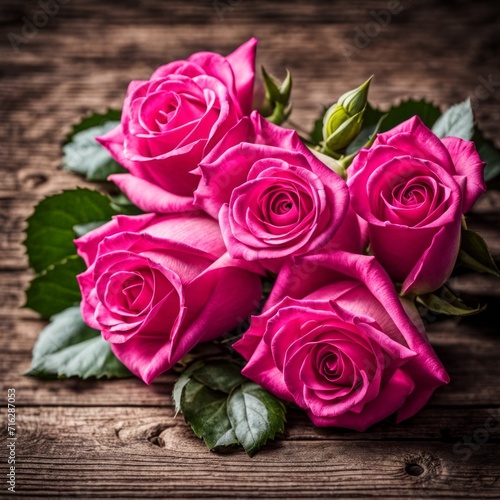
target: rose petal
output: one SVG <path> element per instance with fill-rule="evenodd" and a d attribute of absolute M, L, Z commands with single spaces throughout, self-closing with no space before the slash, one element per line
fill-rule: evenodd
<path fill-rule="evenodd" d="M 83 258 L 88 267 L 95 261 L 97 254 L 99 245 L 104 238 L 116 234 L 120 229 L 120 224 L 121 216 L 115 216 L 112 220 L 101 226 L 87 233 L 79 238 L 74 240 L 77 250 L 78 255 Z M 138 232 L 145 227 L 155 219 L 155 214 L 145 214 L 128 218 L 126 223 L 128 231 Z"/>
<path fill-rule="evenodd" d="M 439 165 L 443 168 L 451 175 L 455 174 L 455 169 L 449 153 L 440 139 L 428 128 L 424 125 L 418 116 L 414 116 L 385 133 L 379 134 L 371 149 L 373 149 L 380 144 L 386 144 L 393 147 L 399 151 L 399 155 L 408 155 L 414 158 L 426 159 Z"/>
<path fill-rule="evenodd" d="M 405 294 L 411 293 L 422 294 L 436 290 L 444 284 L 453 271 L 460 247 L 460 236 L 461 218 L 454 223 L 445 226 L 435 234 L 428 248 L 423 252 L 421 256 L 407 276 L 402 285 L 402 293 Z"/>
<path fill-rule="evenodd" d="M 415 388 L 415 384 L 409 376 L 401 370 L 398 370 L 388 382 L 381 389 L 377 397 L 377 399 L 366 405 L 362 413 L 357 413 L 349 412 L 333 417 L 321 417 L 308 412 L 309 417 L 315 425 L 319 427 L 332 426 L 347 428 L 362 432 L 372 425 L 389 416 L 400 408 Z"/>
<path fill-rule="evenodd" d="M 124 153 L 124 139 L 122 125 L 120 124 L 115 127 L 101 136 L 94 138 L 105 148 L 106 148 L 114 160 L 125 168 L 130 171 L 134 169 L 134 164 Z"/>
<path fill-rule="evenodd" d="M 193 198 L 189 196 L 181 196 L 173 194 L 148 181 L 129 174 L 115 174 L 108 177 L 108 180 L 113 182 L 125 193 L 132 203 L 145 212 L 168 213 L 191 211 L 197 210 L 193 203 Z"/>
<path fill-rule="evenodd" d="M 255 38 L 251 38 L 226 57 L 232 67 L 233 71 L 236 76 L 235 83 L 239 102 L 243 113 L 248 114 L 251 112 L 253 100 L 253 92 L 255 76 L 255 63 L 256 51 L 258 40 Z"/>
<path fill-rule="evenodd" d="M 465 213 L 470 210 L 481 194 L 486 191 L 486 187 L 484 179 L 484 168 L 486 164 L 482 161 L 473 142 L 454 137 L 444 137 L 442 142 L 449 152 L 455 167 L 457 176 L 463 176 L 466 181 L 463 192 L 463 212 Z"/>

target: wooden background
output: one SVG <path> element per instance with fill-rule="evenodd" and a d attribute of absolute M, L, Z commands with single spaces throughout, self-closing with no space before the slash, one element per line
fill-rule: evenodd
<path fill-rule="evenodd" d="M 499 281 L 484 276 L 462 277 L 454 283 L 465 297 L 490 305 L 480 317 L 436 322 L 429 326 L 429 336 L 452 377 L 450 385 L 440 390 L 420 414 L 396 427 L 390 419 L 364 433 L 314 429 L 302 414 L 291 411 L 286 436 L 250 459 L 242 452 L 219 455 L 208 452 L 179 417 L 174 419 L 170 394 L 173 376 L 164 376 L 149 388 L 137 380 L 113 381 L 39 381 L 20 375 L 30 365 L 30 351 L 43 324 L 34 313 L 20 308 L 30 275 L 21 242 L 24 222 L 38 199 L 83 182 L 60 169 L 60 144 L 72 123 L 88 111 L 120 106 L 129 80 L 148 78 L 154 67 L 202 49 L 227 53 L 253 35 L 260 39 L 258 61 L 279 76 L 289 67 L 294 77 L 295 122 L 309 126 L 323 104 L 374 74 L 370 99 L 384 107 L 407 96 L 425 97 L 446 107 L 471 95 L 480 127 L 500 146 L 500 84 L 485 86 L 480 81 L 500 82 L 500 7 L 492 2 L 401 0 L 402 11 L 378 31 L 371 24 L 367 46 L 358 50 L 354 38 L 373 18 L 369 11 L 388 8 L 390 1 L 295 2 L 228 0 L 190 2 L 158 0 L 118 2 L 90 0 L 67 0 L 57 14 L 15 50 L 8 39 L 9 32 L 20 36 L 26 20 L 44 20 L 37 0 L 2 0 L 0 5 L 1 117 L 0 158 L 0 290 L 2 408 L 1 417 L 1 496 L 8 494 L 5 478 L 6 388 L 16 388 L 18 425 L 16 494 L 23 496 L 102 497 L 332 497 L 385 497 L 500 498 L 500 390 Z M 497 185 L 478 203 L 469 224 L 488 240 L 495 258 L 500 259 L 500 196 Z"/>

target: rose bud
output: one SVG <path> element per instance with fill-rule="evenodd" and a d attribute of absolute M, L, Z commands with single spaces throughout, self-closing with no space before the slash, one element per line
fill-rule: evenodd
<path fill-rule="evenodd" d="M 367 81 L 357 88 L 347 92 L 340 97 L 337 102 L 328 109 L 323 119 L 323 151 L 329 154 L 333 154 L 346 148 L 358 134 L 362 128 L 363 118 L 363 114 L 366 107 L 369 87 L 372 76 Z"/>

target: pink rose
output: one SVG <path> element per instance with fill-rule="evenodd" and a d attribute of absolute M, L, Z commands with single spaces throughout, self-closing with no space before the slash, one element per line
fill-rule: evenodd
<path fill-rule="evenodd" d="M 437 289 L 447 280 L 453 269 L 459 249 L 462 214 L 468 211 L 485 189 L 483 174 L 484 166 L 472 142 L 453 137 L 448 137 L 440 140 L 416 116 L 389 131 L 379 135 L 370 149 L 361 151 L 348 171 L 352 206 L 359 216 L 368 222 L 371 251 L 394 280 L 403 283 L 402 292 L 426 293 Z"/>
<path fill-rule="evenodd" d="M 151 79 L 164 77 L 173 74 L 180 74 L 191 77 L 202 75 L 208 75 L 216 78 L 222 82 L 228 90 L 241 115 L 247 115 L 251 113 L 253 104 L 255 72 L 255 59 L 257 39 L 252 38 L 226 57 L 216 53 L 208 52 L 199 52 L 192 55 L 186 60 L 178 60 L 159 67 L 153 74 Z"/>
<path fill-rule="evenodd" d="M 349 198 L 347 187 L 343 179 L 315 157 L 303 144 L 295 132 L 272 124 L 255 112 L 250 116 L 242 119 L 198 167 L 203 177 L 195 194 L 195 203 L 214 217 L 218 217 L 225 243 L 231 256 L 251 261 L 272 259 L 275 263 L 286 256 L 305 254 L 327 244 L 332 239 L 342 222 L 348 208 Z"/>
<path fill-rule="evenodd" d="M 171 367 L 199 342 L 211 340 L 236 326 L 253 310 L 261 298 L 260 277 L 240 267 L 247 264 L 233 260 L 227 255 L 217 222 L 202 214 L 159 216 L 147 214 L 135 217 L 118 216 L 108 223 L 76 240 L 79 254 L 89 267 L 78 279 L 82 294 L 81 308 L 84 320 L 90 326 L 101 331 L 104 338 L 111 343 L 113 352 L 134 373 L 148 383 Z"/>
<path fill-rule="evenodd" d="M 397 411 L 397 421 L 409 418 L 422 408 L 436 388 L 449 381 L 448 375 L 427 341 L 420 318 L 410 302 L 405 300 L 408 313 L 404 309 L 389 277 L 373 257 L 339 251 L 306 256 L 284 265 L 262 314 L 252 318 L 250 328 L 234 346 L 249 362 L 241 373 L 283 399 L 294 402 L 306 411 L 315 425 L 347 427 L 361 431 Z"/>
<path fill-rule="evenodd" d="M 199 177 L 191 172 L 201 160 L 240 118 L 251 111 L 256 40 L 251 39 L 227 57 L 207 52 L 196 53 L 185 61 L 176 61 L 159 68 L 154 72 L 149 81 L 132 81 L 129 86 L 122 110 L 121 124 L 97 140 L 108 150 L 115 160 L 129 170 L 130 174 L 118 174 L 110 177 L 138 207 L 147 212 L 163 213 L 177 211 L 193 210 L 192 195 L 199 181 Z"/>

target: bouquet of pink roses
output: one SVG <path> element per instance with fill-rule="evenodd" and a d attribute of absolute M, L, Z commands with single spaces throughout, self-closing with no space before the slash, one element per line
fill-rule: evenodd
<path fill-rule="evenodd" d="M 28 222 L 26 244 L 31 266 L 36 274 L 27 293 L 27 306 L 51 319 L 33 350 L 32 377 L 117 377 L 135 375 L 148 384 L 169 369 L 181 372 L 173 392 L 176 408 L 211 450 L 239 444 L 251 455 L 284 428 L 286 405 L 293 404 L 306 411 L 314 425 L 345 427 L 361 431 L 395 413 L 398 422 L 414 415 L 449 378 L 427 339 L 423 320 L 428 312 L 465 316 L 482 310 L 465 305 L 446 283 L 458 267 L 499 275 L 482 237 L 467 229 L 464 216 L 486 189 L 485 180 L 500 172 L 500 154 L 478 132 L 468 100 L 444 111 L 425 101 L 406 101 L 383 112 L 368 103 L 369 81 L 343 94 L 326 108 L 310 133 L 295 130 L 290 121 L 292 80 L 289 73 L 282 83 L 262 69 L 263 100 L 254 107 L 256 39 L 251 39 L 226 57 L 205 51 L 159 67 L 147 81 L 131 81 L 121 110 L 92 115 L 76 125 L 63 146 L 64 167 L 100 184 L 107 195 L 81 188 L 43 199 Z"/>

